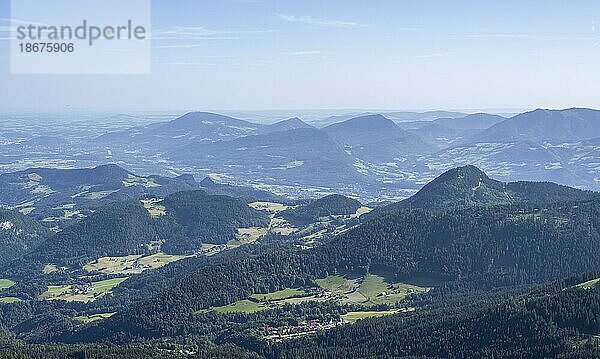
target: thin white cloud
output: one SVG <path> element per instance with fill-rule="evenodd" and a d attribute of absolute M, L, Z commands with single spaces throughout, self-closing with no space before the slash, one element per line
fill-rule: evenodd
<path fill-rule="evenodd" d="M 325 19 L 314 18 L 308 15 L 300 16 L 281 14 L 277 14 L 280 18 L 288 22 L 308 25 L 322 27 L 345 28 L 357 28 L 367 26 L 356 22 L 339 20 Z"/>
<path fill-rule="evenodd" d="M 286 55 L 295 56 L 320 56 L 329 55 L 332 53 L 328 51 L 316 50 L 306 50 L 304 51 L 297 51 L 287 52 L 283 53 Z"/>
<path fill-rule="evenodd" d="M 273 32 L 269 30 L 233 31 L 215 30 L 197 26 L 174 26 L 176 27 L 165 28 L 153 30 L 151 34 L 152 39 L 157 40 L 237 40 L 249 35 L 253 35 Z"/>

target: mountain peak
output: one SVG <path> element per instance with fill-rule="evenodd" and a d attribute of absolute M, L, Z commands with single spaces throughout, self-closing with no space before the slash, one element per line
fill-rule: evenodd
<path fill-rule="evenodd" d="M 207 188 L 211 188 L 216 186 L 217 185 L 211 177 L 207 176 L 207 177 L 203 179 L 200 183 L 201 186 Z"/>
<path fill-rule="evenodd" d="M 261 133 L 268 133 L 285 131 L 297 129 L 307 129 L 314 128 L 297 117 L 292 118 L 280 121 L 264 127 L 261 129 Z"/>
<path fill-rule="evenodd" d="M 366 126 L 369 128 L 382 128 L 380 127 L 396 128 L 397 126 L 393 121 L 380 114 L 373 114 L 371 115 L 366 115 L 353 118 L 345 121 L 340 124 L 343 124 L 357 126 Z"/>
<path fill-rule="evenodd" d="M 465 166 L 454 168 L 447 171 L 432 181 L 431 183 L 438 181 L 446 181 L 452 179 L 465 179 L 478 180 L 489 179 L 486 173 L 477 167 L 473 165 L 465 165 Z"/>

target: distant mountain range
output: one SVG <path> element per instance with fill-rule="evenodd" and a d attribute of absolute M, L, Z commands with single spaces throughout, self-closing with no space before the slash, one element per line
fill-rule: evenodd
<path fill-rule="evenodd" d="M 588 109 L 576 108 L 564 110 L 544 110 L 540 109 L 518 115 L 505 121 L 496 124 L 480 134 L 478 141 L 502 142 L 513 141 L 531 141 L 539 143 L 548 142 L 575 142 L 590 139 L 596 137 L 600 134 L 600 111 Z"/>
<path fill-rule="evenodd" d="M 171 120 L 109 133 L 92 139 L 62 138 L 56 135 L 9 141 L 1 149 L 11 154 L 2 160 L 11 163 L 27 163 L 30 159 L 42 156 L 37 163 L 46 163 L 48 157 L 71 161 L 86 166 L 108 163 L 119 163 L 140 173 L 157 173 L 168 175 L 179 173 L 193 173 L 198 179 L 208 176 L 239 185 L 255 185 L 294 197 L 317 196 L 321 194 L 338 192 L 358 196 L 367 201 L 405 197 L 445 171 L 455 167 L 474 164 L 499 180 L 510 182 L 518 179 L 550 181 L 586 189 L 600 189 L 600 147 L 599 111 L 587 109 L 546 110 L 540 109 L 508 118 L 486 113 L 469 114 L 447 111 L 366 113 L 360 112 L 327 119 L 326 126 L 317 129 L 298 118 L 291 118 L 269 125 L 206 112 L 193 112 Z"/>
<path fill-rule="evenodd" d="M 116 165 L 103 165 L 94 168 L 72 169 L 60 169 L 34 168 L 19 172 L 0 174 L 0 205 L 10 208 L 38 219 L 50 227 L 60 228 L 73 221 L 88 216 L 95 209 L 111 202 L 143 197 L 144 195 L 163 196 L 181 191 L 203 189 L 212 194 L 224 194 L 250 201 L 259 200 L 270 200 L 287 201 L 283 197 L 261 190 L 216 183 L 208 178 L 199 183 L 190 175 L 183 175 L 176 177 L 152 176 L 139 176 Z"/>

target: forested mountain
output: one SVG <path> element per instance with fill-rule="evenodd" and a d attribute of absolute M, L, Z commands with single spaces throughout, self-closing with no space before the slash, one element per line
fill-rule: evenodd
<path fill-rule="evenodd" d="M 434 123 L 451 129 L 463 131 L 470 130 L 484 130 L 507 119 L 502 116 L 484 113 L 477 113 L 458 118 L 441 118 L 432 122 Z"/>
<path fill-rule="evenodd" d="M 270 227 L 271 218 L 311 224 L 327 216 L 356 214 L 362 203 L 336 194 L 273 213 L 253 209 L 242 200 L 197 190 L 116 202 L 96 209 L 91 215 L 56 233 L 27 255 L 3 270 L 1 276 L 23 282 L 3 291 L 0 300 L 0 323 L 20 339 L 0 338 L 11 351 L 36 355 L 41 352 L 132 356 L 136 351 L 148 357 L 160 356 L 164 349 L 191 352 L 190 356 L 289 358 L 301 357 L 318 358 L 329 352 L 331 357 L 384 357 L 388 354 L 421 357 L 449 356 L 590 357 L 598 352 L 590 334 L 600 333 L 597 302 L 600 261 L 600 200 L 596 194 L 547 183 L 503 183 L 491 179 L 476 167 L 468 166 L 451 170 L 430 183 L 400 208 L 392 209 L 350 227 L 310 249 L 300 249 L 283 235 L 270 235 L 257 245 L 237 247 L 211 256 L 199 255 L 139 274 L 119 275 L 82 272 L 81 266 L 101 257 L 163 252 L 181 254 L 195 253 L 203 243 L 223 244 L 235 239 L 238 228 Z M 49 289 L 88 285 L 103 279 L 123 281 L 109 294 L 84 303 L 43 300 Z M 335 324 L 295 340 L 273 341 L 265 339 L 268 327 L 296 328 L 315 321 Z M 340 286 L 366 282 L 376 277 L 384 283 L 363 300 L 352 302 L 356 287 L 339 297 L 327 291 L 324 280 Z M 431 289 L 418 294 L 403 288 L 402 300 L 381 302 L 396 285 L 391 283 L 415 283 Z M 349 315 L 369 316 L 370 311 L 391 317 L 366 319 L 352 326 L 344 319 Z M 40 269 L 48 264 L 70 268 L 47 274 Z M 577 278 L 538 288 L 530 286 L 573 276 Z M 19 278 L 19 265 L 37 267 Z M 275 300 L 282 293 L 296 293 L 284 301 Z M 190 176 L 179 176 L 178 181 L 194 181 Z M 97 315 L 104 315 L 90 323 L 82 323 Z M 112 342 L 115 346 L 105 347 L 100 342 Z M 262 302 L 260 296 L 274 298 Z"/>
<path fill-rule="evenodd" d="M 243 227 L 264 227 L 268 225 L 268 216 L 263 212 L 251 208 L 241 200 L 219 195 L 209 195 L 199 190 L 172 194 L 155 203 L 162 207 L 162 212 L 154 217 L 139 199 L 112 203 L 100 208 L 89 216 L 50 237 L 23 260 L 45 264 L 52 263 L 70 265 L 81 265 L 98 258 L 109 256 L 122 256 L 153 253 L 158 250 L 175 254 L 189 254 L 199 250 L 202 243 L 221 244 L 235 239 L 236 229 Z"/>
<path fill-rule="evenodd" d="M 330 125 L 323 129 L 329 136 L 355 156 L 362 159 L 375 162 L 380 162 L 392 159 L 413 153 L 424 153 L 431 152 L 432 148 L 416 136 L 409 133 L 401 128 L 389 119 L 381 115 L 368 115 L 347 120 L 343 122 Z"/>
<path fill-rule="evenodd" d="M 96 209 L 112 202 L 139 198 L 146 195 L 160 197 L 183 191 L 202 189 L 211 194 L 226 195 L 250 201 L 263 200 L 287 201 L 286 199 L 264 190 L 216 183 L 208 178 L 198 184 L 192 175 L 186 174 L 175 177 L 152 176 L 139 176 L 116 165 L 104 165 L 93 168 L 73 169 L 60 169 L 38 168 L 12 173 L 0 174 L 0 205 L 12 208 L 39 220 L 46 226 L 63 228 L 74 222 L 91 214 Z"/>
<path fill-rule="evenodd" d="M 159 337 L 171 333 L 191 335 L 203 330 L 202 319 L 190 319 L 189 313 L 215 306 L 223 306 L 245 298 L 254 293 L 267 293 L 288 287 L 295 288 L 310 285 L 314 280 L 331 274 L 383 272 L 397 280 L 428 278 L 448 289 L 471 288 L 486 289 L 546 281 L 595 270 L 600 266 L 600 232 L 600 201 L 561 203 L 538 208 L 514 206 L 475 208 L 438 214 L 416 210 L 395 212 L 375 219 L 342 234 L 332 241 L 308 251 L 299 251 L 263 248 L 262 253 L 239 258 L 233 261 L 221 261 L 186 274 L 164 293 L 148 301 L 141 302 L 107 320 L 91 332 L 81 333 L 82 338 L 93 338 L 101 333 L 110 337 L 118 332 L 151 337 Z"/>
<path fill-rule="evenodd" d="M 241 199 L 247 201 L 271 201 L 284 203 L 290 201 L 283 196 L 279 196 L 270 192 L 249 187 L 236 186 L 220 183 L 216 183 L 211 177 L 207 177 L 200 182 L 200 185 L 207 193 L 217 195 L 224 195 Z"/>
<path fill-rule="evenodd" d="M 500 123 L 489 128 L 478 137 L 479 141 L 505 142 L 508 141 L 527 140 L 535 142 L 553 141 L 576 142 L 589 139 L 596 137 L 600 134 L 600 111 L 581 108 L 572 108 L 563 110 L 551 110 L 539 109 L 521 114 Z"/>
<path fill-rule="evenodd" d="M 319 218 L 334 215 L 350 215 L 355 214 L 362 205 L 359 201 L 340 195 L 331 195 L 312 201 L 307 204 L 285 210 L 279 213 L 278 216 L 283 218 L 295 225 L 302 226 L 311 223 L 317 222 Z"/>
<path fill-rule="evenodd" d="M 131 129 L 123 131 L 108 133 L 96 139 L 97 142 L 113 146 L 118 144 L 130 146 L 159 148 L 164 149 L 194 141 L 204 143 L 238 138 L 255 132 L 261 125 L 219 114 L 204 112 L 191 112 L 166 123 L 153 124 L 145 127 Z"/>
<path fill-rule="evenodd" d="M 569 187 L 546 182 L 522 182 L 505 183 L 491 179 L 482 171 L 476 167 L 470 165 L 449 170 L 423 187 L 419 192 L 407 199 L 387 206 L 378 208 L 367 216 L 371 218 L 382 212 L 403 208 L 418 208 L 436 211 L 443 211 L 448 209 L 463 208 L 479 205 L 490 206 L 502 204 L 528 203 L 539 204 L 566 201 L 574 201 L 598 198 L 600 194 L 593 192 L 579 190 Z"/>
<path fill-rule="evenodd" d="M 229 141 L 225 141 L 208 144 L 199 144 L 187 145 L 169 153 L 169 158 L 191 165 L 219 169 L 226 173 L 233 170 L 239 174 L 243 174 L 246 178 L 267 177 L 271 180 L 318 185 L 321 184 L 330 185 L 335 182 L 340 183 L 362 183 L 367 179 L 352 167 L 353 159 L 322 131 L 309 128 L 303 128 L 286 131 L 245 137 Z"/>
<path fill-rule="evenodd" d="M 116 201 L 139 197 L 146 194 L 161 196 L 176 192 L 201 188 L 199 184 L 192 179 L 185 177 L 174 178 L 159 176 L 138 176 L 116 165 L 104 165 L 93 168 L 73 169 L 60 169 L 36 168 L 12 173 L 0 174 L 0 204 L 20 211 L 42 221 L 46 225 L 63 227 L 76 220 L 90 214 L 92 210 L 106 204 Z"/>
<path fill-rule="evenodd" d="M 280 121 L 273 124 L 268 125 L 264 126 L 259 129 L 259 133 L 268 133 L 279 132 L 297 129 L 306 128 L 312 128 L 314 127 L 306 123 L 299 118 L 295 117 L 290 119 Z"/>
<path fill-rule="evenodd" d="M 4 265 L 8 262 L 17 258 L 29 251 L 34 249 L 50 234 L 49 231 L 34 220 L 23 215 L 15 211 L 6 210 L 0 208 L 0 266 Z"/>
<path fill-rule="evenodd" d="M 268 215 L 261 211 L 251 208 L 242 201 L 231 197 L 220 195 L 208 195 L 202 191 L 178 192 L 168 196 L 160 203 L 165 206 L 167 213 L 166 219 L 173 217 L 177 227 L 181 228 L 186 239 L 185 241 L 168 240 L 165 244 L 164 249 L 172 253 L 187 253 L 197 251 L 202 243 L 223 244 L 235 239 L 235 235 L 238 228 L 255 227 L 267 227 L 269 223 Z"/>

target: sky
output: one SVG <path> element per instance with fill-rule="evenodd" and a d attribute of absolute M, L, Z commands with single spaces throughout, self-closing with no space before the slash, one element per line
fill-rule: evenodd
<path fill-rule="evenodd" d="M 493 1 L 443 0 L 306 0 L 302 1 L 246 0 L 153 0 L 152 5 L 152 58 L 150 74 L 112 75 L 10 75 L 9 41 L 0 34 L 0 111 L 51 111 L 69 109 L 103 111 L 140 111 L 344 109 L 424 110 L 513 109 L 588 107 L 600 108 L 600 0 Z M 10 1 L 0 0 L 0 30 L 9 25 Z"/>

